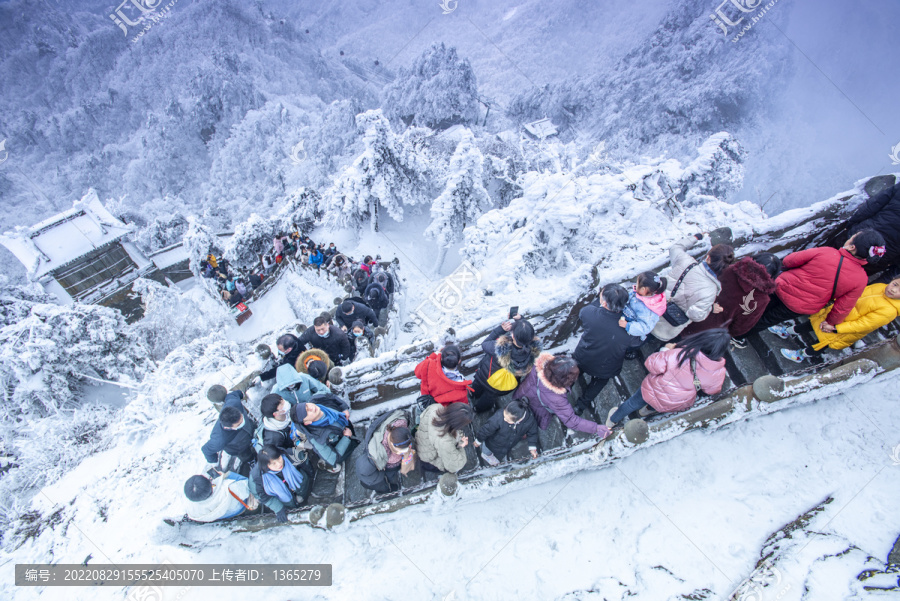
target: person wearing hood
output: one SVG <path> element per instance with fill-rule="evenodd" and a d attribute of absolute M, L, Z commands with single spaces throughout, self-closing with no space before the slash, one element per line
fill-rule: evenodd
<path fill-rule="evenodd" d="M 231 472 L 226 472 L 213 479 L 203 475 L 194 475 L 186 481 L 184 488 L 185 495 L 190 502 L 187 509 L 187 515 L 192 521 L 207 523 L 239 516 L 244 513 L 254 511 L 259 505 L 258 501 L 250 492 L 247 478 Z"/>
<path fill-rule="evenodd" d="M 458 346 L 451 344 L 446 346 L 439 352 L 433 353 L 417 365 L 414 372 L 416 377 L 421 380 L 420 395 L 430 395 L 438 403 L 442 405 L 448 405 L 455 402 L 468 403 L 468 395 L 471 390 L 472 380 L 464 379 L 458 368 L 460 360 L 460 350 Z"/>
<path fill-rule="evenodd" d="M 609 428 L 580 417 L 575 413 L 568 399 L 568 393 L 578 378 L 579 369 L 574 359 L 563 355 L 556 357 L 548 353 L 542 353 L 535 362 L 535 367 L 524 380 L 514 394 L 514 399 L 521 399 L 528 403 L 537 420 L 540 429 L 545 430 L 549 427 L 552 417 L 557 416 L 565 428 L 596 435 L 603 439 L 609 435 Z"/>
<path fill-rule="evenodd" d="M 345 254 L 337 253 L 331 260 L 327 268 L 327 270 L 340 280 L 351 275 L 351 271 L 352 269 L 350 260 Z"/>
<path fill-rule="evenodd" d="M 815 333 L 816 341 L 802 349 L 782 349 L 781 353 L 788 359 L 797 363 L 816 356 L 827 347 L 837 350 L 847 348 L 870 333 L 894 321 L 900 313 L 900 277 L 887 284 L 878 283 L 867 286 L 854 307 L 843 321 L 835 326 L 829 326 L 826 321 L 830 308 L 826 308 L 811 316 L 809 321 L 786 329 L 788 335 L 810 334 Z"/>
<path fill-rule="evenodd" d="M 271 392 L 280 396 L 292 405 L 308 402 L 313 395 L 331 392 L 328 387 L 308 374 L 298 372 L 292 365 L 285 364 L 277 368 L 276 383 Z"/>
<path fill-rule="evenodd" d="M 473 377 L 471 400 L 474 409 L 480 412 L 494 409 L 498 398 L 515 390 L 521 380 L 531 372 L 535 360 L 543 348 L 543 344 L 535 335 L 533 326 L 520 315 L 516 315 L 512 320 L 506 321 L 492 331 L 482 343 L 483 357 Z"/>
<path fill-rule="evenodd" d="M 249 489 L 262 503 L 276 514 L 276 519 L 281 523 L 287 522 L 287 511 L 305 504 L 312 487 L 312 478 L 292 464 L 282 450 L 273 446 L 265 446 L 259 451 L 257 461 L 249 476 Z"/>
<path fill-rule="evenodd" d="M 527 440 L 532 458 L 537 458 L 538 454 L 539 437 L 537 420 L 525 400 L 512 400 L 502 411 L 498 411 L 477 431 L 474 447 L 482 447 L 482 457 L 489 465 L 494 466 L 507 459 L 510 452 L 520 441 Z"/>
<path fill-rule="evenodd" d="M 305 350 L 309 346 L 320 349 L 327 353 L 332 362 L 339 365 L 346 361 L 350 361 L 354 354 L 354 350 L 351 345 L 346 333 L 336 326 L 332 325 L 322 316 L 317 316 L 314 321 L 314 325 L 308 328 L 299 339 L 300 347 Z"/>
<path fill-rule="evenodd" d="M 647 358 L 645 365 L 648 373 L 637 392 L 620 406 L 611 408 L 605 425 L 610 428 L 620 423 L 631 413 L 639 410 L 640 416 L 645 417 L 656 411 L 661 413 L 687 410 L 693 406 L 700 391 L 712 395 L 721 391 L 726 377 L 725 356 L 732 338 L 726 329 L 716 328 L 688 336 L 678 343 L 668 343 L 664 349 Z"/>
<path fill-rule="evenodd" d="M 636 284 L 628 294 L 628 300 L 623 310 L 623 315 L 619 321 L 619 325 L 624 328 L 628 334 L 643 341 L 656 325 L 666 309 L 666 300 L 663 292 L 667 286 L 667 279 L 647 270 L 638 276 Z"/>
<path fill-rule="evenodd" d="M 331 384 L 328 379 L 329 374 L 334 365 L 327 353 L 319 349 L 313 348 L 301 353 L 295 364 L 295 368 L 298 372 L 307 374 L 330 388 Z"/>
<path fill-rule="evenodd" d="M 276 344 L 278 358 L 276 364 L 271 368 L 261 373 L 253 383 L 257 384 L 261 381 L 266 381 L 275 378 L 279 367 L 283 365 L 294 365 L 303 350 L 297 337 L 292 334 L 284 334 L 277 339 Z"/>
<path fill-rule="evenodd" d="M 320 457 L 319 468 L 332 473 L 338 473 L 341 469 L 341 464 L 349 457 L 359 441 L 353 438 L 353 426 L 349 419 L 350 411 L 349 403 L 334 394 L 328 393 L 314 396 L 306 403 L 294 405 L 290 411 L 291 418 L 298 431 L 304 435 L 315 453 Z"/>
<path fill-rule="evenodd" d="M 360 268 L 353 272 L 352 277 L 353 285 L 359 295 L 364 296 L 366 290 L 370 282 L 369 272 Z"/>
<path fill-rule="evenodd" d="M 383 287 L 376 282 L 372 281 L 366 288 L 364 296 L 366 304 L 378 315 L 382 309 L 386 309 L 389 304 L 389 299 L 387 293 Z"/>
<path fill-rule="evenodd" d="M 356 459 L 356 472 L 361 485 L 365 488 L 381 494 L 398 491 L 401 487 L 401 475 L 406 475 L 416 467 L 416 456 L 413 444 L 413 437 L 408 427 L 409 422 L 402 408 L 384 413 L 370 425 L 363 444 L 364 452 Z"/>
<path fill-rule="evenodd" d="M 576 402 L 575 411 L 579 415 L 592 406 L 594 400 L 610 379 L 619 374 L 622 369 L 626 355 L 630 349 L 640 345 L 640 340 L 630 335 L 626 329 L 621 326 L 620 320 L 629 297 L 624 288 L 617 284 L 607 284 L 601 289 L 597 299 L 580 310 L 579 316 L 584 332 L 576 347 L 573 356 L 579 371 L 578 377 L 581 393 Z M 591 375 L 591 383 L 587 383 L 585 375 Z"/>
<path fill-rule="evenodd" d="M 712 313 L 703 321 L 690 323 L 682 332 L 683 336 L 714 328 L 727 327 L 737 345 L 742 343 L 739 339 L 746 335 L 756 324 L 763 314 L 776 288 L 775 279 L 781 271 L 781 260 L 773 253 L 760 253 L 751 257 L 745 257 L 728 266 L 719 277 L 722 289 L 715 302 L 724 309 L 720 313 Z"/>

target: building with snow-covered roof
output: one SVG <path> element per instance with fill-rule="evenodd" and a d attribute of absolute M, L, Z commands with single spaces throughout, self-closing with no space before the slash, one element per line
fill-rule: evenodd
<path fill-rule="evenodd" d="M 31 280 L 40 283 L 47 292 L 55 295 L 63 303 L 79 302 L 97 304 L 113 304 L 106 301 L 127 287 L 137 278 L 156 270 L 156 266 L 136 246 L 124 239 L 133 228 L 110 214 L 92 189 L 80 200 L 73 203 L 73 208 L 30 227 L 21 227 L 0 237 L 0 242 L 22 262 Z"/>
<path fill-rule="evenodd" d="M 558 131 L 555 125 L 551 122 L 549 118 L 546 118 L 522 125 L 526 131 L 534 137 L 542 140 L 548 137 L 556 135 Z"/>

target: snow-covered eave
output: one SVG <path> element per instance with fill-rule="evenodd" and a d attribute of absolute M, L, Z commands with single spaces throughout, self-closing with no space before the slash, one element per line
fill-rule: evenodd
<path fill-rule="evenodd" d="M 19 227 L 0 236 L 0 241 L 25 267 L 31 280 L 42 279 L 56 271 L 68 267 L 85 255 L 119 241 L 133 230 L 133 226 L 124 223 L 112 215 L 102 204 L 94 191 L 90 190 L 82 199 L 73 203 L 73 208 L 63 212 L 30 227 Z"/>

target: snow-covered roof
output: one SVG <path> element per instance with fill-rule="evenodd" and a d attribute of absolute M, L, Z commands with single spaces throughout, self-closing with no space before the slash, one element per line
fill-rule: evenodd
<path fill-rule="evenodd" d="M 538 138 L 543 139 L 552 135 L 556 135 L 558 131 L 555 125 L 547 117 L 528 124 L 523 124 L 526 131 Z"/>
<path fill-rule="evenodd" d="M 129 233 L 133 227 L 115 218 L 100 202 L 95 191 L 90 190 L 82 199 L 73 203 L 73 208 L 30 227 L 19 227 L 0 236 L 0 242 L 22 262 L 32 279 L 38 279 L 76 260 L 83 255 L 117 240 Z"/>

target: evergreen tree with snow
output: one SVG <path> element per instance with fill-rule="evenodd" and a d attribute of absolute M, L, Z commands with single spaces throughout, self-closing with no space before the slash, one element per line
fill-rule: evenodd
<path fill-rule="evenodd" d="M 468 60 L 459 58 L 454 47 L 447 48 L 444 43 L 434 44 L 418 57 L 410 69 L 401 68 L 395 81 L 385 88 L 383 105 L 391 121 L 402 120 L 405 124 L 441 129 L 460 123 L 469 124 L 478 120 L 478 94 L 476 78 Z"/>
<path fill-rule="evenodd" d="M 322 216 L 323 212 L 321 204 L 322 200 L 318 192 L 312 188 L 302 187 L 291 192 L 288 196 L 285 203 L 279 211 L 277 216 L 278 228 L 283 232 L 289 232 L 297 228 L 305 233 L 311 230 L 315 224 Z"/>
<path fill-rule="evenodd" d="M 403 206 L 420 204 L 426 201 L 428 185 L 425 176 L 426 166 L 404 139 L 395 135 L 381 110 L 371 110 L 356 116 L 357 127 L 363 131 L 364 151 L 341 174 L 327 195 L 324 222 L 331 227 L 345 227 L 360 229 L 365 221 L 369 221 L 372 232 L 378 231 L 379 215 L 383 208 L 395 221 L 402 221 L 404 216 Z"/>
<path fill-rule="evenodd" d="M 474 223 L 486 208 L 492 204 L 491 198 L 483 184 L 483 165 L 484 157 L 476 145 L 472 132 L 467 129 L 463 134 L 450 161 L 449 176 L 444 191 L 433 201 L 431 209 L 431 222 L 423 235 L 436 241 L 439 247 L 439 251 L 434 271 L 439 273 L 450 245 L 463 239 L 463 231 L 467 225 Z"/>
<path fill-rule="evenodd" d="M 122 377 L 133 378 L 143 375 L 147 367 L 147 349 L 126 323 L 120 312 L 107 307 L 77 303 L 63 306 L 51 303 L 33 301 L 39 297 L 31 294 L 15 299 L 15 293 L 6 292 L 3 299 L 5 315 L 19 318 L 0 328 L 0 383 L 4 392 L 3 412 L 8 416 L 27 414 L 48 415 L 77 403 L 81 386 L 92 379 L 118 380 Z"/>
<path fill-rule="evenodd" d="M 281 232 L 276 218 L 266 219 L 253 212 L 248 219 L 235 227 L 234 235 L 230 238 L 223 251 L 222 256 L 232 265 L 240 269 L 249 269 L 260 262 L 260 256 L 271 250 L 275 235 Z"/>
<path fill-rule="evenodd" d="M 215 247 L 216 238 L 212 231 L 198 218 L 192 216 L 188 218 L 188 227 L 183 238 L 183 245 L 189 256 L 189 266 L 194 275 L 199 277 L 201 269 L 200 264 Z"/>

